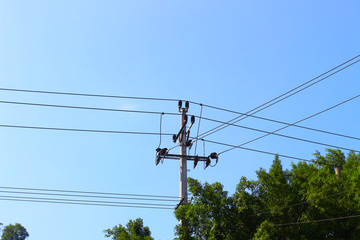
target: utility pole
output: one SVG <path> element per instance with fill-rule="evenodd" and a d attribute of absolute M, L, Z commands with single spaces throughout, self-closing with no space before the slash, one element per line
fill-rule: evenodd
<path fill-rule="evenodd" d="M 186 141 L 187 143 L 186 134 L 186 130 L 187 118 L 186 114 L 187 112 L 187 108 L 181 108 L 180 106 L 179 111 L 181 113 L 180 124 L 180 129 L 182 130 L 180 134 L 180 139 L 179 143 L 180 147 L 180 192 L 180 198 L 182 202 L 181 205 L 185 204 L 188 200 L 187 187 L 187 160 L 186 156 L 187 154 L 187 150 Z"/>
<path fill-rule="evenodd" d="M 187 185 L 187 161 L 194 161 L 194 169 L 200 160 L 204 162 L 204 170 L 211 164 L 211 158 L 216 160 L 215 166 L 218 161 L 218 154 L 214 152 L 207 157 L 203 156 L 192 156 L 187 154 L 188 149 L 190 150 L 195 140 L 190 139 L 190 130 L 195 122 L 195 118 L 193 115 L 191 118 L 191 123 L 188 129 L 186 131 L 188 119 L 187 113 L 189 108 L 189 103 L 187 100 L 185 103 L 185 108 L 182 107 L 182 101 L 179 101 L 178 106 L 180 114 L 180 129 L 178 133 L 173 135 L 173 142 L 176 143 L 177 142 L 180 147 L 180 154 L 169 154 L 170 149 L 164 148 L 156 148 L 156 153 L 157 151 L 155 164 L 158 165 L 160 162 L 163 163 L 164 159 L 171 159 L 180 160 L 180 201 L 175 209 L 182 205 L 186 204 L 188 202 Z M 181 226 L 187 224 L 181 220 L 180 222 Z"/>

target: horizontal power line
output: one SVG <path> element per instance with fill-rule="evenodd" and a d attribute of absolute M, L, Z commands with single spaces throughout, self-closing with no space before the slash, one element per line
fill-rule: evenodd
<path fill-rule="evenodd" d="M 18 187 L 0 186 L 0 189 L 22 190 L 30 191 L 34 191 L 53 192 L 74 193 L 87 194 L 107 195 L 122 196 L 127 196 L 146 197 L 166 198 L 169 198 L 180 199 L 180 197 L 174 196 L 156 195 L 142 194 L 122 193 L 106 192 L 90 191 L 70 190 L 58 189 L 54 189 L 34 188 Z"/>
<path fill-rule="evenodd" d="M 21 199 L 11 198 L 1 197 L 0 195 L 0 200 L 12 201 L 31 202 L 45 203 L 62 204 L 80 205 L 95 206 L 99 206 L 114 207 L 118 207 L 137 208 L 158 209 L 163 209 L 174 210 L 174 208 L 165 207 L 139 206 L 124 205 L 110 204 L 105 204 L 87 203 L 75 202 L 57 201 L 53 201 L 39 200 Z"/>
<path fill-rule="evenodd" d="M 88 200 L 78 199 L 70 198 L 72 199 L 66 198 L 48 198 L 32 197 L 22 196 L 4 195 L 0 195 L 0 197 L 10 198 L 21 199 L 40 200 L 60 201 L 77 202 L 91 203 L 102 204 L 111 204 L 122 205 L 151 206 L 155 206 L 170 207 L 174 206 L 174 204 L 170 205 L 171 204 L 164 204 L 148 203 L 128 202 L 107 201 Z"/>
<path fill-rule="evenodd" d="M 98 94 L 83 93 L 67 92 L 51 91 L 35 90 L 25 89 L 5 88 L 0 88 L 0 91 L 24 92 L 31 93 L 49 94 L 60 95 L 78 96 L 91 97 L 111 98 L 126 99 L 144 100 L 161 101 L 178 101 L 182 99 L 164 98 L 147 97 L 129 96 L 114 95 Z"/>
<path fill-rule="evenodd" d="M 0 101 L 0 103 L 12 104 L 16 104 L 36 106 L 46 107 L 67 108 L 76 109 L 93 110 L 116 111 L 124 112 L 139 113 L 155 114 L 162 115 L 166 114 L 169 115 L 180 115 L 180 113 L 169 113 L 149 111 L 129 110 L 112 109 L 106 108 L 102 108 L 82 107 L 78 106 L 58 105 L 46 104 L 23 102 L 4 101 Z M 329 144 L 316 141 L 309 140 L 276 133 L 258 129 L 235 124 L 221 121 L 210 118 L 207 118 L 202 116 L 203 119 L 209 121 L 225 124 L 254 131 L 262 132 L 268 134 L 265 136 L 272 134 L 278 136 L 300 141 L 317 144 L 329 147 L 337 148 L 350 151 L 353 149 L 350 149 Z M 288 127 L 293 125 L 292 124 L 288 124 L 287 128 Z M 139 133 L 134 133 L 133 131 L 133 134 L 141 134 Z M 126 133 L 131 133 L 129 132 L 123 132 Z"/>
<path fill-rule="evenodd" d="M 0 127 L 11 128 L 29 129 L 42 130 L 66 131 L 79 132 L 103 133 L 120 134 L 124 134 L 145 135 L 160 135 L 160 133 L 148 132 L 135 132 L 121 131 L 105 130 L 83 129 L 66 128 L 44 127 L 34 126 L 6 125 L 0 124 Z M 308 140 L 305 140 L 305 141 L 327 146 L 351 151 L 355 151 L 355 150 L 339 147 L 333 145 L 325 144 Z M 221 154 L 231 150 L 235 148 L 248 149 L 250 148 L 244 148 L 240 146 L 238 146 L 227 144 L 221 144 L 227 146 L 231 146 L 231 149 L 226 150 L 218 154 Z M 172 135 L 174 134 L 166 133 L 161 133 L 161 135 L 173 136 Z M 201 139 L 205 141 L 212 142 L 209 140 L 207 140 Z M 281 136 L 286 136 L 284 135 L 283 135 L 275 134 Z M 169 150 L 176 148 L 174 147 Z M 294 138 L 292 137 L 288 136 L 290 138 Z"/>
<path fill-rule="evenodd" d="M 324 219 L 314 220 L 303 222 L 294 222 L 288 223 L 276 224 L 272 224 L 272 226 L 276 227 L 292 225 L 306 224 L 310 223 L 323 222 L 330 221 L 341 220 L 353 218 L 357 218 L 360 217 L 360 215 L 351 215 L 353 216 L 338 217 L 334 218 L 330 218 Z"/>
<path fill-rule="evenodd" d="M 163 114 L 170 115 L 174 115 L 178 116 L 182 115 L 179 113 L 161 112 L 152 111 L 132 110 L 124 109 L 104 108 L 86 107 L 80 106 L 60 105 L 48 104 L 38 103 L 22 102 L 8 101 L 4 101 L 0 100 L 0 103 L 7 104 L 25 105 L 32 106 L 46 107 L 61 108 L 77 109 L 86 110 L 106 111 L 120 112 L 133 113 L 153 114 L 160 115 L 165 115 Z"/>
<path fill-rule="evenodd" d="M 54 193 L 46 193 L 36 192 L 16 191 L 6 191 L 0 190 L 0 193 L 22 194 L 35 195 L 43 195 L 52 196 L 71 197 L 91 198 L 97 198 L 104 199 L 102 198 L 111 199 L 124 199 L 128 200 L 147 201 L 172 201 L 177 202 L 180 200 L 173 199 L 161 198 L 161 195 L 160 197 L 148 198 L 130 197 L 110 196 L 100 196 L 90 195 L 74 194 Z"/>
<path fill-rule="evenodd" d="M 31 129 L 40 130 L 45 130 L 64 131 L 83 132 L 102 133 L 121 134 L 125 134 L 144 135 L 160 135 L 160 133 L 154 132 L 144 132 L 126 131 L 106 130 L 87 129 L 67 128 L 46 127 L 36 126 L 13 125 L 1 124 L 0 124 L 0 127 L 9 128 Z M 166 133 L 161 133 L 161 135 L 167 135 L 171 136 L 174 134 Z"/>

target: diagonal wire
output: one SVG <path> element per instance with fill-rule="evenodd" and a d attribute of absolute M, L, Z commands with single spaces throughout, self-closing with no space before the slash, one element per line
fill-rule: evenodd
<path fill-rule="evenodd" d="M 315 80 L 325 75 L 355 59 L 359 57 L 360 57 L 360 55 L 358 55 L 353 58 L 339 65 L 320 75 L 303 84 L 302 84 L 295 88 L 290 90 L 287 92 L 251 110 L 245 113 L 247 114 L 251 113 L 251 115 L 252 115 L 261 111 L 273 105 L 286 99 L 320 82 L 341 71 L 355 64 L 360 61 L 360 60 L 355 61 L 344 67 L 320 79 L 316 81 Z M 210 135 L 227 127 L 229 126 L 225 124 L 222 124 L 201 134 L 200 137 L 206 137 Z M 248 116 L 241 115 L 237 117 L 232 119 L 227 122 L 228 123 L 234 122 L 235 123 L 240 121 L 248 117 Z M 314 82 L 310 84 L 306 86 L 305 85 L 311 82 Z M 302 88 L 298 90 L 297 91 L 298 88 Z"/>
<path fill-rule="evenodd" d="M 237 146 L 242 146 L 260 139 L 270 135 L 287 128 L 293 125 L 293 124 L 297 124 L 301 122 L 309 119 L 323 113 L 335 108 L 341 105 L 357 98 L 360 97 L 360 95 L 358 95 L 351 98 L 337 104 L 331 107 L 317 113 L 307 117 L 295 122 L 292 124 L 278 129 L 272 132 L 270 132 L 259 137 L 246 142 L 239 145 Z M 235 148 L 230 148 L 226 150 L 221 152 L 220 154 L 227 152 L 234 149 Z M 337 146 L 336 148 L 338 148 Z M 347 150 L 349 150 L 348 148 Z"/>

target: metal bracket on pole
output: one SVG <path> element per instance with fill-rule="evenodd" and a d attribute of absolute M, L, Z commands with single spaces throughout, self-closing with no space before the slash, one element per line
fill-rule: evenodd
<path fill-rule="evenodd" d="M 180 202 L 179 202 L 175 208 L 175 210 L 183 203 L 184 199 L 185 198 L 181 198 Z"/>

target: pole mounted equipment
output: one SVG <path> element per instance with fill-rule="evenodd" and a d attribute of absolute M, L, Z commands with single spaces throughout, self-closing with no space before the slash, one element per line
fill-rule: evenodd
<path fill-rule="evenodd" d="M 195 122 L 195 116 L 191 116 L 191 123 L 186 130 L 186 126 L 188 122 L 188 118 L 187 114 L 189 107 L 189 103 L 187 100 L 185 103 L 185 108 L 183 108 L 181 99 L 178 103 L 179 112 L 181 113 L 180 125 L 180 129 L 178 133 L 173 135 L 173 139 L 172 139 L 174 143 L 178 142 L 180 149 L 180 154 L 169 154 L 169 149 L 165 148 L 156 148 L 156 157 L 155 161 L 156 167 L 161 161 L 162 163 L 166 159 L 176 160 L 180 160 L 180 196 L 181 200 L 177 207 L 183 205 L 187 203 L 188 196 L 187 191 L 187 161 L 194 161 L 193 168 L 195 168 L 200 161 L 204 162 L 204 169 L 211 165 L 211 159 L 216 160 L 216 164 L 214 166 L 218 163 L 218 154 L 214 152 L 207 156 L 197 156 L 188 155 L 187 150 L 191 148 L 194 142 L 193 140 L 190 140 L 190 130 Z M 186 225 L 187 223 L 180 219 L 180 225 Z"/>

